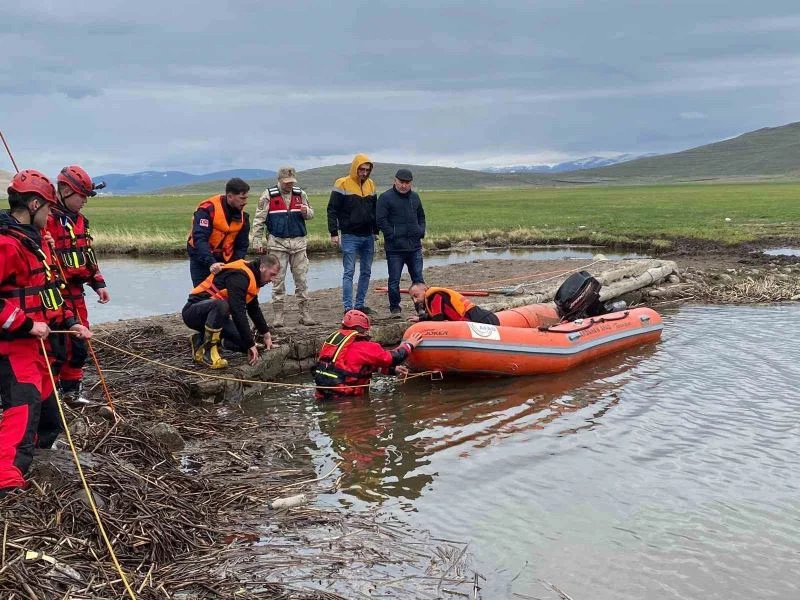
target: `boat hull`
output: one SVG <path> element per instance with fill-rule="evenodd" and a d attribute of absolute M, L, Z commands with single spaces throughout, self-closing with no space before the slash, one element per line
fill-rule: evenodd
<path fill-rule="evenodd" d="M 496 326 L 467 322 L 420 322 L 409 328 L 405 334 L 421 333 L 423 340 L 406 362 L 412 370 L 451 373 L 512 376 L 563 372 L 589 361 L 636 346 L 657 341 L 661 336 L 663 325 L 659 314 L 650 308 L 639 308 L 547 326 L 552 316 L 543 305 L 535 305 L 527 311 L 522 311 L 526 321 L 544 320 L 544 325 L 524 326 L 509 326 L 517 317 L 501 317 L 501 326 Z"/>

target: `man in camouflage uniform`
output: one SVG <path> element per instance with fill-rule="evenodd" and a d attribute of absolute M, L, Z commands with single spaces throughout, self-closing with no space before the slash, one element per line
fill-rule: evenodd
<path fill-rule="evenodd" d="M 296 170 L 291 166 L 280 167 L 277 174 L 278 185 L 266 189 L 259 200 L 251 231 L 250 248 L 255 252 L 261 254 L 268 252 L 279 258 L 281 270 L 273 282 L 273 295 L 272 300 L 274 312 L 272 327 L 282 327 L 284 323 L 285 291 L 285 279 L 288 266 L 291 270 L 295 285 L 295 293 L 299 301 L 300 325 L 312 325 L 316 324 L 309 312 L 309 300 L 306 281 L 308 268 L 306 221 L 313 218 L 314 211 L 309 202 L 306 192 L 297 186 Z M 268 233 L 266 248 L 264 246 L 264 230 L 265 226 Z"/>

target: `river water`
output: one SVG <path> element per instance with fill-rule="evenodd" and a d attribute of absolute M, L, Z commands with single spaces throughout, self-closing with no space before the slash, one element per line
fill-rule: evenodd
<path fill-rule="evenodd" d="M 315 459 L 320 475 L 340 463 L 341 488 L 337 493 L 321 495 L 317 502 L 344 508 L 379 507 L 438 537 L 469 543 L 470 566 L 482 576 L 482 599 L 559 598 L 541 582 L 551 582 L 574 600 L 702 599 L 739 600 L 800 597 L 800 398 L 800 348 L 790 324 L 800 317 L 800 304 L 774 306 L 685 306 L 665 312 L 663 341 L 553 376 L 473 381 L 467 379 L 413 380 L 404 385 L 382 377 L 368 401 L 318 405 L 309 391 L 264 393 L 256 410 L 299 411 L 311 417 Z M 178 311 L 189 286 L 186 261 L 147 261 L 107 258 L 102 262 L 114 302 L 93 309 L 94 321 Z M 427 265 L 493 258 L 593 258 L 590 249 L 541 254 L 531 251 L 478 252 L 425 258 Z M 311 288 L 337 287 L 340 274 L 339 258 L 311 260 Z M 375 260 L 374 278 L 386 277 L 384 260 Z"/>
<path fill-rule="evenodd" d="M 147 259 L 123 257 L 101 257 L 100 264 L 112 298 L 110 303 L 103 305 L 95 303 L 96 298 L 91 290 L 87 290 L 91 323 L 100 323 L 109 321 L 179 312 L 185 303 L 191 287 L 187 259 Z M 591 260 L 598 249 L 574 247 L 544 248 L 485 250 L 429 255 L 425 257 L 425 267 L 468 262 L 477 260 L 510 259 L 545 260 L 566 258 Z M 308 283 L 310 291 L 339 287 L 341 283 L 341 258 L 337 256 L 324 257 L 312 257 L 309 266 Z M 377 254 L 372 269 L 372 279 L 379 279 L 388 277 L 385 259 Z M 603 254 L 608 259 L 640 258 L 636 253 L 622 254 Z M 265 303 L 271 296 L 271 286 L 267 286 L 260 294 L 260 300 Z M 293 281 L 289 274 L 287 285 L 288 294 L 294 293 Z"/>
<path fill-rule="evenodd" d="M 575 600 L 800 598 L 800 366 L 800 346 L 789 324 L 800 318 L 800 304 L 777 306 L 686 306 L 665 313 L 662 342 L 601 360 L 563 375 L 493 380 L 414 380 L 402 385 L 384 377 L 368 401 L 318 406 L 309 392 L 265 394 L 262 406 L 307 412 L 316 424 L 313 437 L 319 473 L 325 473 L 340 460 L 341 491 L 319 497 L 319 503 L 344 507 L 378 506 L 439 537 L 468 543 L 473 568 L 485 578 L 481 598 L 558 598 L 540 582 L 550 582 Z"/>

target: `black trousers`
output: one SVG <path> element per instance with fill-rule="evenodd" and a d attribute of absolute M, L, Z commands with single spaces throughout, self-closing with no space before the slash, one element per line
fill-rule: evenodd
<path fill-rule="evenodd" d="M 225 349 L 246 353 L 249 348 L 243 343 L 238 331 L 230 316 L 230 308 L 226 300 L 212 299 L 195 302 L 189 302 L 182 308 L 182 319 L 189 328 L 204 334 L 206 327 L 213 329 L 222 329 L 221 338 Z"/>
<path fill-rule="evenodd" d="M 499 318 L 492 312 L 477 306 L 475 306 L 467 312 L 467 316 L 470 321 L 498 326 L 499 324 Z"/>
<path fill-rule="evenodd" d="M 208 277 L 210 273 L 210 267 L 199 260 L 192 258 L 189 259 L 190 276 L 194 288 Z"/>

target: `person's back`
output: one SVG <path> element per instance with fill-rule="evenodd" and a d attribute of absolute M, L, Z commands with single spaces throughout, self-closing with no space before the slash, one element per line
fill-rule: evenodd
<path fill-rule="evenodd" d="M 467 321 L 488 324 L 496 326 L 500 324 L 496 314 L 473 304 L 469 299 L 451 289 L 438 287 L 430 287 L 425 284 L 414 284 L 409 289 L 409 293 L 418 310 L 418 316 L 410 317 L 409 321 L 431 320 L 436 321 Z"/>

